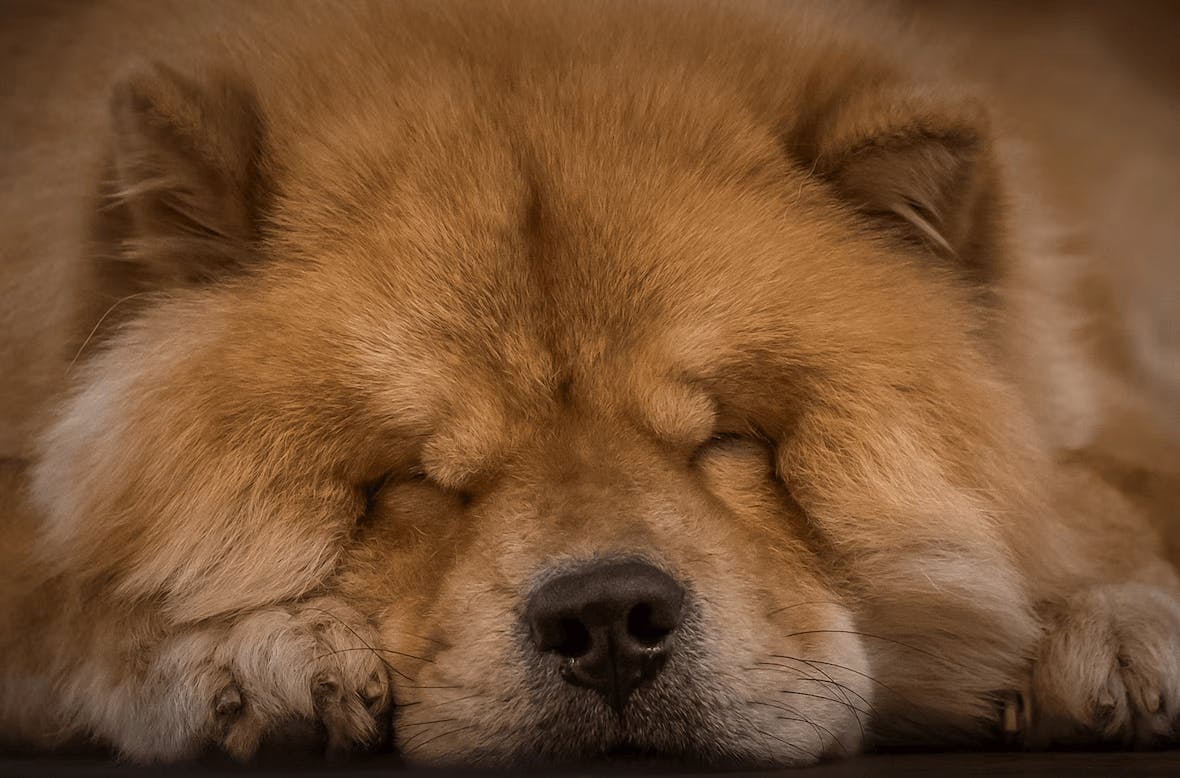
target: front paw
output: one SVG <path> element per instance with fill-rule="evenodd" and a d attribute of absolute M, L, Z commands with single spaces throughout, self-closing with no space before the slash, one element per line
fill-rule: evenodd
<path fill-rule="evenodd" d="M 1033 673 L 1034 722 L 1029 743 L 1035 747 L 1102 743 L 1144 747 L 1175 742 L 1176 726 L 1180 717 L 1180 602 L 1174 592 L 1147 585 L 1125 584 L 1094 587 L 1078 594 L 1050 615 L 1048 631 L 1040 647 Z"/>
<path fill-rule="evenodd" d="M 164 640 L 148 661 L 145 679 L 113 740 L 125 755 L 137 761 L 151 762 L 190 757 L 211 748 L 222 750 L 240 761 L 250 759 L 264 742 L 295 725 L 314 723 L 322 729 L 330 754 L 376 744 L 385 733 L 381 723 L 391 701 L 388 666 L 376 649 L 371 631 L 364 619 L 342 603 L 326 598 L 251 612 L 226 625 L 195 627 Z"/>

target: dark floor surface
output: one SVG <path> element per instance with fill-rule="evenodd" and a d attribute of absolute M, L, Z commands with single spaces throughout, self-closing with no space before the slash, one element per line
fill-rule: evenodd
<path fill-rule="evenodd" d="M 1144 753 L 945 753 L 872 755 L 796 771 L 709 773 L 637 766 L 623 767 L 599 767 L 550 773 L 535 773 L 541 778 L 552 775 L 557 778 L 622 774 L 631 775 L 714 775 L 718 776 L 797 775 L 801 778 L 871 778 L 894 776 L 917 778 L 924 776 L 1131 776 L 1180 776 L 1180 751 Z M 135 778 L 164 774 L 183 776 L 221 775 L 377 775 L 395 771 L 407 776 L 469 775 L 474 776 L 496 776 L 502 773 L 482 771 L 448 771 L 404 770 L 388 757 L 375 757 L 331 765 L 319 762 L 248 768 L 230 766 L 186 764 L 164 768 L 121 765 L 95 757 L 24 758 L 0 756 L 0 776 L 111 776 Z"/>

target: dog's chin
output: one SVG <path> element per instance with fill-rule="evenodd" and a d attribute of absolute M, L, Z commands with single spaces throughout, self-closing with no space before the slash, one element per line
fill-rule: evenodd
<path fill-rule="evenodd" d="M 446 753 L 404 755 L 410 765 L 421 767 L 564 770 L 585 769 L 606 771 L 665 772 L 765 769 L 806 767 L 824 759 L 824 755 L 812 754 L 803 758 L 804 750 L 781 740 L 783 750 L 778 752 L 767 744 L 744 743 L 730 733 L 707 732 L 683 733 L 681 737 L 645 737 L 643 733 L 621 731 L 601 739 L 585 737 L 560 738 L 551 734 L 547 740 L 543 727 L 532 727 L 495 746 L 472 744 L 471 748 L 449 748 Z M 478 734 L 471 739 L 478 742 Z"/>

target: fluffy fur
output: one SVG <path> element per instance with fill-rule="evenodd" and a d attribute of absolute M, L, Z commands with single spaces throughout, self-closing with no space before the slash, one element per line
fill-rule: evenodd
<path fill-rule="evenodd" d="M 6 5 L 4 15 L 2 258 L 5 523 L 0 733 L 37 748 L 89 737 L 140 761 L 176 760 L 219 748 L 245 760 L 292 722 L 318 722 L 334 751 L 392 741 L 412 762 L 503 765 L 578 761 L 633 750 L 717 765 L 801 765 L 875 744 L 976 744 L 1013 734 L 1032 744 L 1168 741 L 1180 710 L 1180 599 L 1168 553 L 1177 495 L 1177 386 L 1153 293 L 1177 244 L 1108 211 L 1103 199 L 1059 198 L 1096 154 L 1117 171 L 1124 149 L 1091 120 L 1074 134 L 1081 99 L 1053 111 L 1029 85 L 961 86 L 1027 54 L 1018 38 L 988 50 L 931 15 L 907 31 L 854 6 L 838 12 L 758 3 L 430 3 Z M 668 666 L 617 715 L 589 691 L 569 686 L 527 640 L 521 614 L 529 593 L 556 570 L 614 554 L 644 557 L 688 589 L 685 622 Z M 1153 112 L 1125 143 L 1175 156 L 1176 113 L 1110 52 L 1094 45 L 1080 67 L 1090 87 Z M 1178 201 L 1157 181 L 1132 193 L 1143 202 Z M 1063 61 L 1094 28 L 1060 32 Z M 1124 253 L 1137 259 L 1124 275 L 1111 264 Z"/>

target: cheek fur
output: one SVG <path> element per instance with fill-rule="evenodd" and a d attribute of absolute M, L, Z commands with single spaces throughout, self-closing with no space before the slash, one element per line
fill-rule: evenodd
<path fill-rule="evenodd" d="M 319 468 L 332 459 L 307 438 L 301 450 L 291 451 L 291 441 L 265 409 L 265 397 L 251 415 L 241 414 L 242 396 L 217 386 L 217 374 L 202 370 L 198 352 L 186 351 L 184 360 L 155 342 L 148 349 L 132 334 L 90 363 L 75 394 L 43 441 L 43 453 L 34 470 L 33 492 L 47 518 L 41 553 L 52 566 L 111 589 L 116 596 L 136 599 L 160 596 L 169 619 L 188 621 L 298 596 L 318 584 L 331 570 L 347 534 L 355 497 L 351 489 L 337 485 Z M 261 427 L 236 419 L 268 420 Z"/>

